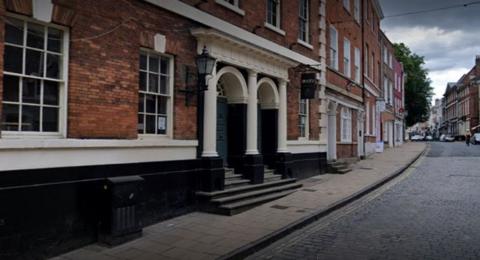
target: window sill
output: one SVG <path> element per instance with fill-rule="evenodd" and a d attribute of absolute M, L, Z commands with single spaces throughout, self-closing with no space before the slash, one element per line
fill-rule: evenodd
<path fill-rule="evenodd" d="M 342 142 L 337 142 L 337 144 L 344 145 L 351 145 L 355 144 L 351 141 L 340 141 Z"/>
<path fill-rule="evenodd" d="M 215 2 L 220 5 L 229 9 L 242 16 L 246 15 L 245 14 L 245 11 L 241 9 L 237 6 L 231 4 L 225 1 L 221 0 L 216 0 Z"/>
<path fill-rule="evenodd" d="M 310 44 L 300 39 L 297 39 L 297 43 L 298 43 L 303 46 L 305 47 L 313 50 L 313 46 Z"/>
<path fill-rule="evenodd" d="M 168 138 L 141 140 L 143 139 L 125 140 L 115 140 L 93 139 L 57 139 L 53 138 L 47 139 L 2 139 L 0 141 L 0 150 L 7 149 L 72 149 L 79 148 L 92 149 L 115 148 L 133 148 L 140 147 L 138 148 L 155 147 L 194 147 L 198 145 L 198 140 L 175 140 Z"/>
<path fill-rule="evenodd" d="M 265 28 L 266 28 L 275 32 L 283 36 L 287 35 L 286 34 L 286 32 L 279 28 L 266 22 L 264 24 Z"/>
<path fill-rule="evenodd" d="M 25 132 L 5 131 L 1 131 L 1 139 L 23 139 L 21 140 L 36 139 L 62 139 L 65 137 L 60 133 L 51 133 L 31 132 Z"/>

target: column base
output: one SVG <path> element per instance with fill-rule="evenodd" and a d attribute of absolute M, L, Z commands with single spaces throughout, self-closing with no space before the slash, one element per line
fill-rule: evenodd
<path fill-rule="evenodd" d="M 224 188 L 225 175 L 225 171 L 223 163 L 223 159 L 220 157 L 201 157 L 201 169 L 202 167 L 201 173 L 199 177 L 200 189 L 201 191 L 210 192 L 214 191 L 223 190 Z"/>
<path fill-rule="evenodd" d="M 264 179 L 264 171 L 263 156 L 259 154 L 254 154 L 256 155 L 245 155 L 243 161 L 243 176 L 251 181 L 252 184 L 259 184 L 263 183 Z"/>
<path fill-rule="evenodd" d="M 282 179 L 288 178 L 292 178 L 293 174 L 291 169 L 292 165 L 292 154 L 287 152 L 288 153 L 277 153 L 276 158 L 276 174 L 282 175 Z"/>

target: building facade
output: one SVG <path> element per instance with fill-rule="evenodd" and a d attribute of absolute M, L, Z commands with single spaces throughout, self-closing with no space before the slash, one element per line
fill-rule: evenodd
<path fill-rule="evenodd" d="M 398 146 L 402 145 L 405 138 L 405 83 L 406 75 L 404 72 L 403 64 L 398 61 L 395 57 L 393 57 L 394 77 L 394 87 L 393 91 L 394 95 L 394 112 L 395 116 L 394 137 L 394 146 Z"/>
<path fill-rule="evenodd" d="M 158 0 L 136 1 L 43 1 L 40 7 L 30 0 L 4 0 L 0 4 L 1 60 L 2 76 L 1 86 L 0 191 L 2 230 L 0 237 L 3 252 L 10 256 L 51 256 L 97 240 L 102 191 L 106 178 L 122 176 L 139 176 L 145 179 L 141 223 L 146 225 L 192 211 L 197 210 L 196 191 L 224 190 L 226 169 L 232 169 L 251 184 L 263 183 L 266 170 L 285 178 L 304 178 L 323 173 L 326 167 L 327 103 L 325 99 L 326 68 L 318 65 L 325 60 L 321 47 L 325 40 L 320 20 L 325 18 L 326 6 L 323 1 L 227 1 L 223 0 L 195 1 Z M 212 71 L 205 79 L 206 91 L 198 87 L 203 80 L 197 72 L 196 58 L 205 50 L 217 61 Z M 302 98 L 302 74 L 313 73 L 318 88 L 313 97 Z"/>
<path fill-rule="evenodd" d="M 382 51 L 381 74 L 381 83 L 383 87 L 383 98 L 385 102 L 385 110 L 381 114 L 381 126 L 382 140 L 386 147 L 394 147 L 395 141 L 396 119 L 395 112 L 395 89 L 397 86 L 396 79 L 396 72 L 394 66 L 394 50 L 393 45 L 388 39 L 382 31 L 380 35 Z"/>
<path fill-rule="evenodd" d="M 475 60 L 475 64 L 469 72 L 461 77 L 456 83 L 448 83 L 444 96 L 444 119 L 442 125 L 442 132 L 446 134 L 454 137 L 459 140 L 464 140 L 467 133 L 471 134 L 479 131 L 479 108 L 480 66 L 480 58 L 478 55 Z"/>

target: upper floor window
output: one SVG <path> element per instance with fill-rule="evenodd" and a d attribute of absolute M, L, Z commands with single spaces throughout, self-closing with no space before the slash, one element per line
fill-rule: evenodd
<path fill-rule="evenodd" d="M 352 142 L 352 116 L 351 109 L 344 107 L 343 107 L 341 111 L 341 142 Z"/>
<path fill-rule="evenodd" d="M 167 135 L 169 127 L 172 121 L 171 95 L 173 86 L 173 59 L 166 56 L 162 56 L 148 52 L 141 52 L 140 56 L 139 91 L 138 114 L 138 125 L 137 129 L 139 134 L 146 134 Z"/>
<path fill-rule="evenodd" d="M 280 0 L 267 0 L 267 23 L 275 27 L 280 28 L 280 23 L 281 17 Z"/>
<path fill-rule="evenodd" d="M 346 37 L 344 40 L 344 73 L 349 79 L 351 76 L 351 62 L 350 64 L 351 57 L 350 42 Z"/>
<path fill-rule="evenodd" d="M 300 97 L 299 106 L 299 129 L 300 137 L 304 138 L 308 138 L 308 127 L 309 129 L 308 122 L 308 116 L 309 112 L 308 105 L 309 104 L 308 99 L 301 99 Z"/>
<path fill-rule="evenodd" d="M 343 0 L 343 5 L 345 9 L 349 12 L 350 12 L 350 0 Z"/>
<path fill-rule="evenodd" d="M 66 61 L 67 47 L 66 32 L 54 25 L 39 23 L 27 18 L 18 18 L 6 17 L 5 22 L 5 37 L 4 60 L 3 96 L 1 125 L 4 133 L 20 134 L 60 134 L 62 130 L 62 122 L 65 117 L 66 100 L 63 96 L 66 91 L 66 73 L 64 69 Z"/>
<path fill-rule="evenodd" d="M 354 0 L 354 17 L 357 22 L 360 23 L 360 0 Z"/>
<path fill-rule="evenodd" d="M 221 5 L 235 12 L 240 15 L 244 16 L 245 15 L 245 11 L 240 8 L 240 4 L 239 1 L 241 0 L 215 0 L 216 3 Z"/>
<path fill-rule="evenodd" d="M 361 60 L 360 62 L 361 56 L 360 49 L 355 47 L 354 59 L 355 59 L 354 63 L 355 65 L 355 69 L 354 73 L 355 81 L 358 83 L 360 83 L 361 79 Z"/>
<path fill-rule="evenodd" d="M 299 13 L 299 40 L 309 43 L 309 0 L 300 0 Z"/>
<path fill-rule="evenodd" d="M 330 57 L 329 64 L 331 68 L 338 70 L 338 33 L 336 29 L 332 26 L 330 26 L 329 37 L 330 35 L 330 42 L 329 46 L 330 50 L 329 52 Z"/>
<path fill-rule="evenodd" d="M 367 44 L 365 45 L 364 62 L 364 70 L 366 71 L 363 73 L 367 76 L 371 75 L 370 74 L 370 70 L 369 57 L 369 45 Z"/>

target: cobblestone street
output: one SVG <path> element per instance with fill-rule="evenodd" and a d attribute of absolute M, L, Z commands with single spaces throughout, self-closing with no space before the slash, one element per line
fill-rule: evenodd
<path fill-rule="evenodd" d="M 432 143 L 426 155 L 403 174 L 381 188 L 361 199 L 280 240 L 249 258 L 252 259 L 400 259 L 480 259 L 480 217 L 480 173 L 479 168 L 480 146 L 466 147 L 465 143 Z"/>

